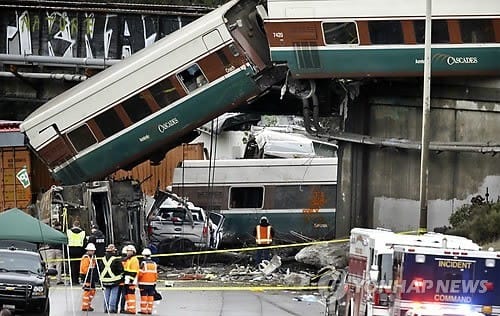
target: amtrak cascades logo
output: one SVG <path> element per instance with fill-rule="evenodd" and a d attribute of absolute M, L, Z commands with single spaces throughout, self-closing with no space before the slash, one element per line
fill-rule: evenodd
<path fill-rule="evenodd" d="M 477 64 L 478 62 L 478 58 L 476 57 L 457 57 L 449 56 L 446 60 L 447 64 L 451 66 L 451 65 L 458 64 Z"/>
<path fill-rule="evenodd" d="M 442 54 L 438 53 L 439 54 L 434 54 L 432 58 L 433 62 L 445 62 L 450 66 L 456 65 L 459 64 L 475 64 L 479 63 L 479 58 L 475 56 L 460 56 L 456 57 L 454 56 L 450 56 L 446 54 Z M 426 60 L 422 59 L 415 59 L 415 64 L 424 64 Z"/>
<path fill-rule="evenodd" d="M 173 126 L 178 124 L 179 122 L 180 121 L 176 118 L 175 118 L 170 119 L 170 120 L 158 125 L 158 130 L 160 133 L 164 133 L 165 131 Z"/>

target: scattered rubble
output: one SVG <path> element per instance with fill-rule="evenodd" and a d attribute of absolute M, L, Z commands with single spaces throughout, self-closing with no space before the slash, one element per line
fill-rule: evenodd
<path fill-rule="evenodd" d="M 197 286 L 204 286 L 204 284 L 227 286 L 262 285 L 279 286 L 316 287 L 319 279 L 324 273 L 345 267 L 347 262 L 346 256 L 347 244 L 327 244 L 315 245 L 303 248 L 295 256 L 283 258 L 275 254 L 271 260 L 264 260 L 258 265 L 249 264 L 246 260 L 236 260 L 240 263 L 214 263 L 210 260 L 207 260 L 213 263 L 182 269 L 177 269 L 173 267 L 162 267 L 160 278 L 166 280 L 165 286 L 192 286 L 195 281 Z M 236 255 L 232 257 L 242 259 Z"/>

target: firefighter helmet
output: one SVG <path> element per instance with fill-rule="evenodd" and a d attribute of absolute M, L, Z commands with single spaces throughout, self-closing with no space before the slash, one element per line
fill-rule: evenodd
<path fill-rule="evenodd" d="M 86 247 L 85 250 L 90 251 L 95 251 L 96 249 L 95 245 L 93 243 L 89 243 Z"/>

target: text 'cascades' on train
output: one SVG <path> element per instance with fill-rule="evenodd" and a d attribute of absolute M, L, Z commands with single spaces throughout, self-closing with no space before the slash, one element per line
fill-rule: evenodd
<path fill-rule="evenodd" d="M 370 0 L 312 0 L 308 1 L 286 0 L 267 0 L 267 11 L 261 5 L 259 12 L 263 18 L 273 62 L 283 62 L 287 64 L 293 77 L 302 79 L 323 78 L 403 77 L 423 76 L 426 0 L 411 1 L 397 0 L 374 1 Z M 500 1 L 490 0 L 463 1 L 459 0 L 441 0 L 432 2 L 432 76 L 498 75 L 500 71 Z"/>
<path fill-rule="evenodd" d="M 257 3 L 251 0 L 231 1 L 119 63 L 109 68 L 49 101 L 30 115 L 21 125 L 31 147 L 49 167 L 55 178 L 65 184 L 73 184 L 102 177 L 120 168 L 127 168 L 148 159 L 160 161 L 169 149 L 194 138 L 192 130 L 213 118 L 257 97 L 282 78 L 278 78 L 284 71 L 274 72 L 270 65 L 269 50 L 265 35 L 257 20 L 256 9 Z"/>
<path fill-rule="evenodd" d="M 423 75 L 424 61 L 425 1 L 386 0 L 381 2 L 370 0 L 268 0 L 261 4 L 258 0 L 233 0 L 137 53 L 51 100 L 31 114 L 21 125 L 31 147 L 50 168 L 55 178 L 66 184 L 98 179 L 120 168 L 127 168 L 145 160 L 160 161 L 168 150 L 183 142 L 194 139 L 193 130 L 213 118 L 259 97 L 273 86 L 287 87 L 289 92 L 302 99 L 305 122 L 312 120 L 315 132 L 320 132 L 318 109 L 331 106 L 318 97 L 330 83 L 344 85 L 344 81 L 331 78 L 350 79 L 377 77 L 419 77 Z M 455 0 L 440 0 L 432 3 L 432 76 L 471 76 L 498 75 L 500 71 L 500 0 L 459 1 Z M 309 105 L 312 99 L 312 115 Z"/>

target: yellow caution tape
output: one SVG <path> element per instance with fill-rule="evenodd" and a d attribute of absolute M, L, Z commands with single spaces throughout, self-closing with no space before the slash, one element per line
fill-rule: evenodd
<path fill-rule="evenodd" d="M 261 246 L 227 249 L 209 250 L 182 252 L 175 253 L 157 254 L 152 255 L 151 257 L 163 257 L 186 256 L 192 255 L 213 254 L 219 253 L 238 252 L 244 252 L 260 250 L 265 249 L 276 249 L 283 248 L 300 247 L 323 244 L 336 243 L 340 243 L 349 241 L 348 237 L 341 239 L 336 239 L 330 240 L 299 243 L 281 245 Z M 398 234 L 420 234 L 426 232 L 426 230 L 421 228 L 415 231 L 411 231 L 399 232 Z M 47 262 L 67 261 L 67 259 L 54 259 Z M 74 258 L 69 261 L 76 261 L 82 260 L 79 258 Z M 103 258 L 99 257 L 96 259 L 100 260 Z"/>

